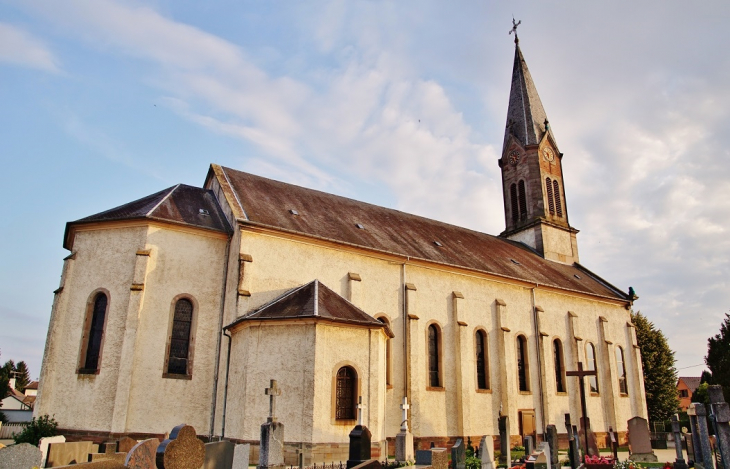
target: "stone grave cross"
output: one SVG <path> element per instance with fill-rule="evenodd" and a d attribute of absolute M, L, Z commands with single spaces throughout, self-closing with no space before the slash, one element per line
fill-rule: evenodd
<path fill-rule="evenodd" d="M 358 397 L 357 411 L 358 415 L 357 420 L 357 425 L 362 426 L 363 422 L 363 411 L 362 396 Z"/>
<path fill-rule="evenodd" d="M 580 382 L 580 393 L 582 416 L 585 423 L 584 428 L 586 446 L 585 447 L 585 452 L 584 456 L 588 454 L 589 439 L 588 434 L 588 423 L 586 405 L 586 401 L 584 381 L 585 376 L 596 376 L 597 374 L 595 370 L 583 370 L 583 366 L 582 362 L 578 362 L 578 371 L 567 371 L 565 376 L 575 376 L 579 378 Z"/>
<path fill-rule="evenodd" d="M 403 397 L 403 404 L 400 406 L 403 412 L 401 427 L 401 431 L 403 432 L 407 432 L 408 430 L 408 420 L 407 413 L 410 406 L 407 402 L 407 397 Z"/>
<path fill-rule="evenodd" d="M 265 389 L 265 394 L 269 396 L 270 401 L 269 408 L 269 413 L 268 422 L 276 422 L 275 411 L 275 398 L 281 395 L 281 390 L 278 386 L 276 380 L 272 379 L 270 382 L 270 387 Z"/>

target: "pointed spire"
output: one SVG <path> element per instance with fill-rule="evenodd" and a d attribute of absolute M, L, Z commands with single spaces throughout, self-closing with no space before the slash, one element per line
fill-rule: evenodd
<path fill-rule="evenodd" d="M 516 42 L 512 79 L 504 143 L 506 145 L 510 135 L 514 135 L 523 146 L 538 144 L 547 132 L 553 133 L 547 123 L 548 119 L 521 51 L 518 43 Z"/>

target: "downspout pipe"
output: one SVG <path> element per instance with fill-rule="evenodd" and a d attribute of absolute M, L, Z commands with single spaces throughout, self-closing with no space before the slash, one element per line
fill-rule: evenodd
<path fill-rule="evenodd" d="M 406 286 L 407 282 L 406 271 L 406 265 L 409 260 L 408 256 L 402 266 L 402 282 L 401 289 L 403 297 L 403 305 L 402 303 L 403 314 L 404 362 L 404 396 L 408 398 L 408 394 L 410 378 L 410 369 L 409 362 L 410 358 L 408 354 L 409 344 L 409 323 L 408 314 L 407 293 Z"/>
<path fill-rule="evenodd" d="M 536 306 L 535 293 L 535 289 L 540 286 L 536 282 L 535 287 L 531 287 L 531 298 L 533 315 L 535 332 L 536 347 L 537 355 L 539 396 L 541 421 L 541 427 L 543 434 L 543 438 L 545 438 L 546 432 L 546 427 L 545 422 L 546 422 L 543 387 L 543 374 L 542 369 L 543 365 L 542 360 L 542 342 L 540 333 L 539 316 Z"/>
<path fill-rule="evenodd" d="M 222 339 L 220 332 L 217 338 L 215 363 L 214 370 L 210 425 L 209 440 L 212 441 L 215 429 L 215 421 L 217 402 L 218 383 L 219 377 L 220 358 Z M 231 242 L 231 236 L 229 236 L 226 245 L 222 289 L 220 297 L 220 308 L 218 330 L 222 332 L 225 308 L 227 287 L 228 268 Z"/>
<path fill-rule="evenodd" d="M 228 330 L 224 330 L 223 334 L 228 338 L 227 357 L 224 390 L 223 403 L 222 422 L 221 439 L 225 438 L 226 413 L 227 405 L 227 400 L 229 377 L 230 360 L 231 350 L 232 338 Z"/>

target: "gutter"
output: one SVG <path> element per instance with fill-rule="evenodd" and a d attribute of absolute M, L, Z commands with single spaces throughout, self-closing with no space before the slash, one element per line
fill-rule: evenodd
<path fill-rule="evenodd" d="M 538 382 L 540 403 L 541 427 L 544 436 L 546 433 L 546 424 L 545 407 L 543 387 L 542 356 L 543 349 L 542 346 L 542 338 L 540 334 L 539 319 L 538 311 L 536 307 L 535 294 L 535 289 L 540 286 L 537 282 L 535 286 L 530 288 L 531 292 L 531 299 L 534 323 L 537 358 L 537 362 Z"/>
<path fill-rule="evenodd" d="M 224 330 L 223 334 L 228 338 L 228 345 L 227 354 L 226 369 L 224 391 L 223 403 L 222 424 L 221 439 L 225 438 L 226 411 L 227 407 L 227 400 L 229 377 L 230 359 L 232 338 L 228 331 Z"/>
<path fill-rule="evenodd" d="M 214 370 L 213 387 L 209 436 L 211 439 L 214 434 L 215 416 L 216 412 L 220 359 L 220 355 L 222 342 L 221 333 L 219 333 L 217 338 L 215 363 Z M 221 303 L 218 327 L 218 331 L 222 331 L 225 308 L 227 287 L 228 266 L 230 253 L 231 237 L 229 237 L 226 245 L 226 249 L 224 267 L 223 283 L 220 301 Z M 229 348 L 229 357 L 230 355 L 230 346 Z M 227 382 L 227 374 L 226 379 Z"/>

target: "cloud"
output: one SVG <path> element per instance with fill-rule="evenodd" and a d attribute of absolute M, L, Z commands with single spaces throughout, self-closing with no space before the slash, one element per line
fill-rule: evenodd
<path fill-rule="evenodd" d="M 42 41 L 21 28 L 5 23 L 0 22 L 0 63 L 3 62 L 53 73 L 59 73 L 60 71 L 58 60 Z"/>

